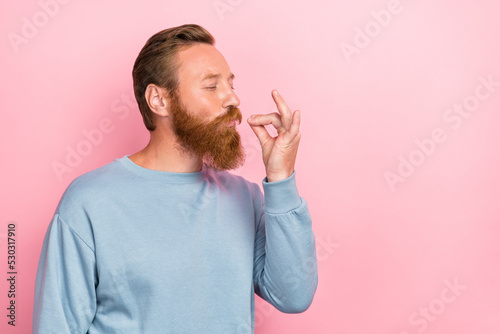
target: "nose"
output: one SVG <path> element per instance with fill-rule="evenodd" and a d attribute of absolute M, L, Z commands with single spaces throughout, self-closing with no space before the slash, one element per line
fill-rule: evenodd
<path fill-rule="evenodd" d="M 228 85 L 223 99 L 223 103 L 222 108 L 227 109 L 232 106 L 233 107 L 238 107 L 240 103 L 240 99 L 239 98 L 231 87 Z"/>

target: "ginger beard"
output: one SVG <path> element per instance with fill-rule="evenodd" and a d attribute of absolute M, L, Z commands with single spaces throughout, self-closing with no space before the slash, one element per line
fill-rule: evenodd
<path fill-rule="evenodd" d="M 211 167 L 220 170 L 228 170 L 235 169 L 243 165 L 245 158 L 244 150 L 241 144 L 241 138 L 234 125 L 229 127 L 228 123 L 235 120 L 240 124 L 242 120 L 242 116 L 239 108 L 234 107 L 230 107 L 227 113 L 220 116 L 209 122 L 207 122 L 198 117 L 191 115 L 181 103 L 178 93 L 174 92 L 171 99 L 171 117 L 172 127 L 179 143 L 186 152 L 197 156 L 202 157 L 204 163 Z"/>

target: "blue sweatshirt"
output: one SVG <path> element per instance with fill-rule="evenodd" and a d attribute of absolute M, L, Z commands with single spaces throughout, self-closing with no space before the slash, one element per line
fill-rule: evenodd
<path fill-rule="evenodd" d="M 52 333 L 127 334 L 161 333 L 254 334 L 254 292 L 282 312 L 296 313 L 305 311 L 311 303 L 318 283 L 315 242 L 310 215 L 305 200 L 298 195 L 294 174 L 285 180 L 274 182 L 263 181 L 264 197 L 258 185 L 230 173 L 212 170 L 204 165 L 201 171 L 192 173 L 178 173 L 157 171 L 141 167 L 125 156 L 76 178 L 67 188 L 61 199 L 45 235 L 36 276 L 32 333 L 48 334 Z"/>

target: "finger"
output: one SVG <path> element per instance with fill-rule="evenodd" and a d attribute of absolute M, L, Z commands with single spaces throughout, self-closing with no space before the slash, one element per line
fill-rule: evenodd
<path fill-rule="evenodd" d="M 263 147 L 266 142 L 271 139 L 272 139 L 272 137 L 268 132 L 266 128 L 262 125 L 250 125 L 251 128 L 257 137 L 262 147 Z"/>
<path fill-rule="evenodd" d="M 271 114 L 266 114 L 252 115 L 248 120 L 249 124 L 252 125 L 267 125 L 271 124 L 277 129 L 282 126 L 282 120 L 279 114 L 277 113 L 269 113 Z"/>
<path fill-rule="evenodd" d="M 274 100 L 281 115 L 282 123 L 286 130 L 288 130 L 292 123 L 292 113 L 288 106 L 287 105 L 283 97 L 279 94 L 277 90 L 276 89 L 272 91 L 272 95 Z"/>
<path fill-rule="evenodd" d="M 292 123 L 288 131 L 285 132 L 284 137 L 284 138 L 286 142 L 290 142 L 294 140 L 297 135 L 299 134 L 300 126 L 301 119 L 300 110 L 296 110 L 293 115 Z"/>

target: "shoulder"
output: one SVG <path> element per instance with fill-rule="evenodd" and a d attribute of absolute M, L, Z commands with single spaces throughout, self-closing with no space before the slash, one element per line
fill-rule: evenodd
<path fill-rule="evenodd" d="M 120 180 L 123 180 L 122 171 L 119 167 L 119 162 L 115 160 L 107 164 L 78 176 L 69 184 L 62 196 L 56 212 L 61 214 L 63 218 L 89 203 L 91 203 L 108 194 L 110 190 L 114 189 L 116 184 L 120 184 Z"/>
<path fill-rule="evenodd" d="M 72 181 L 68 187 L 67 191 L 71 193 L 84 193 L 88 191 L 92 191 L 97 188 L 100 188 L 108 186 L 111 183 L 117 182 L 121 178 L 119 165 L 119 161 L 112 161 L 112 162 L 90 171 L 83 174 L 79 176 Z"/>
<path fill-rule="evenodd" d="M 93 250 L 93 238 L 92 217 L 99 210 L 95 210 L 96 203 L 105 203 L 105 198 L 109 197 L 109 189 L 113 189 L 112 184 L 116 184 L 117 176 L 120 172 L 117 160 L 81 175 L 74 179 L 68 186 L 62 196 L 55 211 L 53 221 L 63 222 L 75 233 Z"/>

